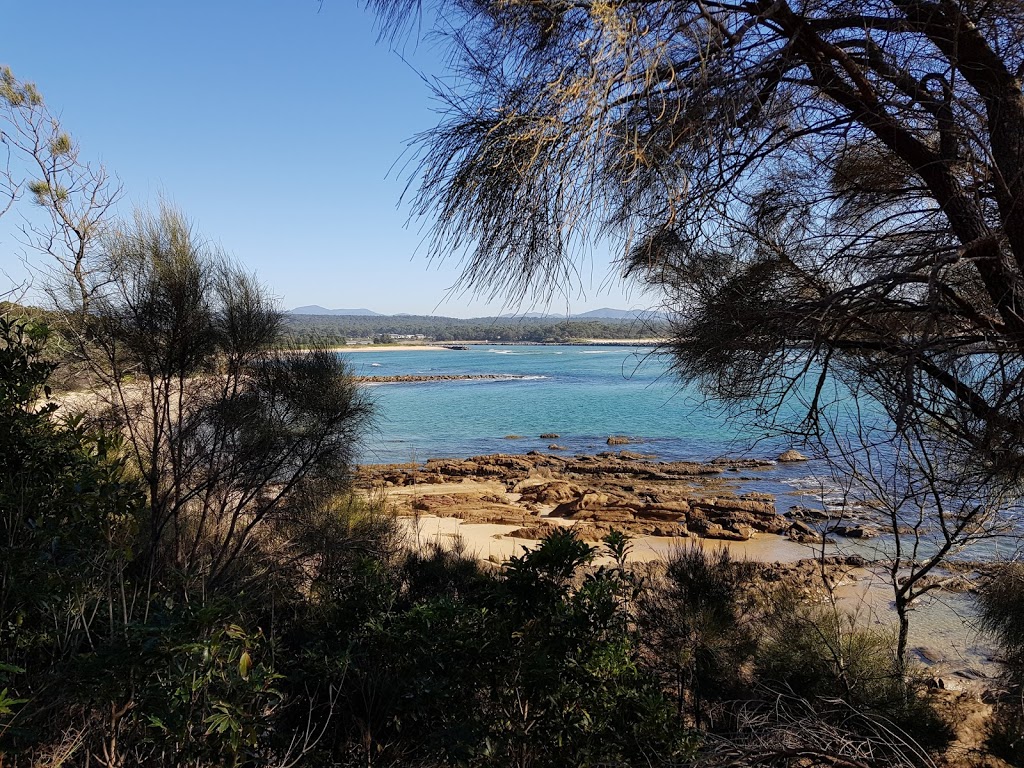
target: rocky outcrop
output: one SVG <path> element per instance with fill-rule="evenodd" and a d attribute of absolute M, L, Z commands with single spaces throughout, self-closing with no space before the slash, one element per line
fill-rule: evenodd
<path fill-rule="evenodd" d="M 749 537 L 746 529 L 766 533 L 785 533 L 791 526 L 790 522 L 777 513 L 773 500 L 760 494 L 750 494 L 737 497 L 714 497 L 689 500 L 691 511 L 688 518 L 690 529 L 700 531 L 700 526 L 707 525 L 713 532 L 715 523 L 726 530 Z"/>
<path fill-rule="evenodd" d="M 830 528 L 829 532 L 846 538 L 861 539 L 869 539 L 878 536 L 878 530 L 862 525 L 837 525 Z"/>
<path fill-rule="evenodd" d="M 780 454 L 777 459 L 780 462 L 798 462 L 807 461 L 808 458 L 795 449 L 789 449 Z"/>
<path fill-rule="evenodd" d="M 547 516 L 568 520 L 598 539 L 614 527 L 635 534 L 674 536 L 698 535 L 718 539 L 745 540 L 758 533 L 786 534 L 798 540 L 813 540 L 814 531 L 800 520 L 783 517 L 776 512 L 773 498 L 762 494 L 730 494 L 719 477 L 728 468 L 744 466 L 761 470 L 775 465 L 767 460 L 722 460 L 710 463 L 658 461 L 652 456 L 624 451 L 566 457 L 533 451 L 525 455 L 493 454 L 461 459 L 432 459 L 423 464 L 369 465 L 358 469 L 357 484 L 364 488 L 424 486 L 424 495 L 412 503 L 409 489 L 399 496 L 412 512 L 491 522 L 510 522 L 530 529 L 543 525 Z M 426 490 L 441 483 L 452 485 L 451 492 Z M 493 488 L 497 482 L 505 492 L 497 495 Z"/>
<path fill-rule="evenodd" d="M 583 495 L 584 489 L 579 485 L 562 480 L 541 481 L 533 480 L 524 480 L 513 487 L 513 492 L 520 493 L 520 501 L 546 505 L 557 505 L 578 498 Z"/>

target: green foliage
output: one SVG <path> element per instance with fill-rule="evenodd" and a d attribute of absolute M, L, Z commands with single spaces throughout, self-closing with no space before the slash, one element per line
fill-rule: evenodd
<path fill-rule="evenodd" d="M 6 677 L 0 724 L 21 704 L 43 705 L 32 697 L 66 673 L 77 653 L 90 645 L 96 622 L 96 608 L 116 575 L 132 558 L 132 541 L 143 496 L 127 475 L 118 440 L 87 428 L 80 419 L 56 420 L 54 403 L 37 403 L 38 396 L 48 393 L 46 381 L 54 366 L 40 358 L 47 336 L 45 328 L 5 316 L 0 318 L 0 547 L 0 676 Z M 28 738 L 34 726 L 32 711 L 23 711 L 4 731 L 6 739 Z"/>
<path fill-rule="evenodd" d="M 563 320 L 547 318 L 507 318 L 495 317 L 466 319 L 429 316 L 340 316 L 286 315 L 284 319 L 285 334 L 290 347 L 306 347 L 318 342 L 342 346 L 348 338 L 372 339 L 374 343 L 391 343 L 390 334 L 422 334 L 430 340 L 445 342 L 464 340 L 488 341 L 492 343 L 543 342 L 565 343 L 590 338 L 610 339 L 659 338 L 667 334 L 667 327 L 661 321 L 641 322 L 629 320 L 600 319 L 588 320 Z"/>
<path fill-rule="evenodd" d="M 15 107 L 27 106 L 34 107 L 42 104 L 42 97 L 34 84 L 19 82 L 9 67 L 5 66 L 0 69 L 0 98 L 9 105 Z"/>
<path fill-rule="evenodd" d="M 437 549 L 406 571 L 405 608 L 369 625 L 367 633 L 353 652 L 352 681 L 375 706 L 355 712 L 371 757 L 395 759 L 413 744 L 422 745 L 415 753 L 416 763 L 499 765 L 531 763 L 537 765 L 633 764 L 669 760 L 692 752 L 692 738 L 675 723 L 670 702 L 644 672 L 625 606 L 638 584 L 622 570 L 602 568 L 583 574 L 595 552 L 568 530 L 552 533 L 536 548 L 510 560 L 500 578 L 483 577 L 476 566 L 457 554 Z M 415 582 L 423 577 L 430 590 Z"/>
<path fill-rule="evenodd" d="M 979 593 L 982 628 L 995 637 L 999 644 L 1005 675 L 1006 688 L 996 706 L 986 743 L 993 753 L 1015 765 L 1024 765 L 1024 564 L 1015 562 L 1002 565 L 982 587 Z"/>
<path fill-rule="evenodd" d="M 694 545 L 673 551 L 668 560 L 664 577 L 641 597 L 638 622 L 649 664 L 667 690 L 673 691 L 680 716 L 688 708 L 692 721 L 699 725 L 711 716 L 715 705 L 741 697 L 742 690 L 750 684 L 746 670 L 757 646 L 752 612 L 753 604 L 742 588 L 751 570 L 749 563 L 735 562 L 724 547 L 710 552 Z"/>
<path fill-rule="evenodd" d="M 833 607 L 812 604 L 787 590 L 781 590 L 772 597 L 769 613 L 761 623 L 762 638 L 755 659 L 755 673 L 762 683 L 776 690 L 785 691 L 811 703 L 820 702 L 829 710 L 828 702 L 837 700 L 858 711 L 887 719 L 914 737 L 919 744 L 932 748 L 943 747 L 951 738 L 951 731 L 926 700 L 921 682 L 908 675 L 895 652 L 896 643 L 892 631 L 860 627 L 855 617 Z"/>
<path fill-rule="evenodd" d="M 236 623 L 210 625 L 210 610 L 206 609 L 174 633 L 188 640 L 179 644 L 169 644 L 160 649 L 157 660 L 161 663 L 149 685 L 146 710 L 149 727 L 159 733 L 152 737 L 177 753 L 180 759 L 225 764 L 238 764 L 242 755 L 253 753 L 272 724 L 276 709 L 281 705 L 283 697 L 277 686 L 281 678 L 269 664 L 270 654 L 266 639 L 260 631 L 248 631 Z"/>

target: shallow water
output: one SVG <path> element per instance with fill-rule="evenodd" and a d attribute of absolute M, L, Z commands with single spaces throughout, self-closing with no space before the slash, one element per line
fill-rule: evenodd
<path fill-rule="evenodd" d="M 466 350 L 366 351 L 348 356 L 355 374 L 369 376 L 426 375 L 503 375 L 523 378 L 370 385 L 369 390 L 378 410 L 378 424 L 358 455 L 361 463 L 421 462 L 431 458 L 461 458 L 490 453 L 526 453 L 530 451 L 567 455 L 625 449 L 667 460 L 705 461 L 723 457 L 773 458 L 792 445 L 787 438 L 763 434 L 737 420 L 728 420 L 722 409 L 708 404 L 696 390 L 682 386 L 669 372 L 667 358 L 649 348 L 620 346 L 543 346 L 475 345 Z M 742 491 L 772 493 L 781 513 L 798 504 L 840 512 L 843 494 L 823 462 L 811 461 L 722 474 Z M 969 556 L 981 559 L 1011 556 L 1017 543 L 1006 540 L 982 544 Z M 885 540 L 841 542 L 845 550 L 871 557 L 884 556 Z M 621 434 L 641 441 L 634 445 L 608 447 L 607 437 Z M 558 438 L 540 439 L 546 433 L 559 434 Z M 553 442 L 566 450 L 550 449 Z"/>
<path fill-rule="evenodd" d="M 785 438 L 767 438 L 740 424 L 727 421 L 721 410 L 705 404 L 700 394 L 679 384 L 668 372 L 666 360 L 648 348 L 616 347 L 482 345 L 467 350 L 366 352 L 350 356 L 350 363 L 357 375 L 507 375 L 525 378 L 475 381 L 450 381 L 371 385 L 370 391 L 378 410 L 378 424 L 360 453 L 360 463 L 417 462 L 443 457 L 461 458 L 489 453 L 524 453 L 532 451 L 568 455 L 624 449 L 655 456 L 660 460 L 709 460 L 724 456 L 773 458 L 791 445 Z M 814 483 L 815 461 L 759 471 L 742 471 L 744 489 L 782 495 L 781 507 L 802 502 L 793 492 Z M 642 442 L 609 448 L 607 437 L 622 434 Z M 541 439 L 539 434 L 557 433 L 559 438 Z M 552 443 L 565 447 L 565 451 L 549 449 Z"/>

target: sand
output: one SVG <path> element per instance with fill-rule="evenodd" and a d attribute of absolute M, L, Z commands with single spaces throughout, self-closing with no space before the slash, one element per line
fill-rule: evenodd
<path fill-rule="evenodd" d="M 443 346 L 425 344 L 419 345 L 411 345 L 389 344 L 387 345 L 351 345 L 333 348 L 329 351 L 333 351 L 346 353 L 353 352 L 390 352 L 425 351 L 445 351 L 447 348 Z"/>

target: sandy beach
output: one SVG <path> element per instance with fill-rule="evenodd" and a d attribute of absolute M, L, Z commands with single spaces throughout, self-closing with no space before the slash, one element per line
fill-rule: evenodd
<path fill-rule="evenodd" d="M 376 352 L 441 351 L 450 350 L 452 346 L 484 346 L 493 345 L 530 346 L 561 346 L 557 344 L 511 344 L 499 342 L 465 341 L 454 341 L 445 345 L 433 344 L 419 344 L 351 345 L 330 348 L 330 351 L 347 353 L 352 352 Z M 585 339 L 569 344 L 571 346 L 589 345 L 600 346 L 657 346 L 664 343 L 667 339 L 631 338 L 629 339 Z"/>
<path fill-rule="evenodd" d="M 330 351 L 346 353 L 353 352 L 361 353 L 366 352 L 390 352 L 425 351 L 445 351 L 447 348 L 443 346 L 424 344 L 420 345 L 401 345 L 397 344 L 377 345 L 371 345 L 352 345 L 331 348 Z"/>

